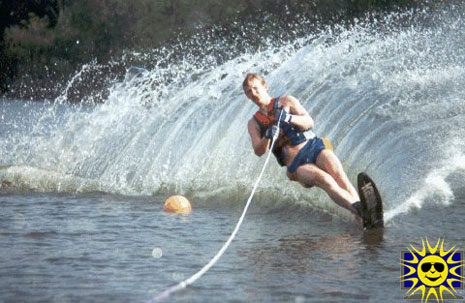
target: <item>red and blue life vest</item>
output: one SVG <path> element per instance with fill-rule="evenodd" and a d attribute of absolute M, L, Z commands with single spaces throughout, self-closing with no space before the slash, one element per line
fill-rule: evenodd
<path fill-rule="evenodd" d="M 273 152 L 278 160 L 278 163 L 284 167 L 284 158 L 283 147 L 288 144 L 289 144 L 294 146 L 306 141 L 306 137 L 304 132 L 298 127 L 286 122 L 282 122 L 280 125 L 280 136 L 273 149 Z M 267 129 L 277 122 L 277 119 L 273 116 L 278 108 L 279 97 L 277 97 L 272 99 L 268 106 L 265 114 L 259 111 L 254 114 L 254 119 L 259 126 L 261 135 L 263 137 Z"/>

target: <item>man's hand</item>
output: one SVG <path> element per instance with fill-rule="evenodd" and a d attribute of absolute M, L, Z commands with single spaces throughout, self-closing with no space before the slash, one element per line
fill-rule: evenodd
<path fill-rule="evenodd" d="M 265 132 L 265 137 L 268 139 L 273 139 L 277 133 L 278 131 L 278 127 L 276 125 L 272 125 L 272 126 L 267 128 Z"/>
<path fill-rule="evenodd" d="M 282 106 L 281 108 L 277 109 L 274 115 L 274 118 L 281 123 L 283 122 L 290 123 L 292 119 L 292 115 L 287 112 Z"/>

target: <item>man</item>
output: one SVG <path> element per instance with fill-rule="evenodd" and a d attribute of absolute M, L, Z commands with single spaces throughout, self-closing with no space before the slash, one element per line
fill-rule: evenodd
<path fill-rule="evenodd" d="M 319 187 L 325 191 L 335 203 L 345 208 L 354 214 L 358 222 L 362 223 L 362 209 L 359 196 L 343 169 L 342 164 L 333 151 L 328 140 L 318 138 L 310 131 L 314 125 L 314 121 L 297 99 L 292 96 L 284 96 L 273 98 L 269 95 L 267 83 L 259 74 L 249 73 L 244 80 L 243 89 L 247 97 L 260 108 L 248 122 L 248 130 L 251 137 L 253 149 L 257 156 L 263 156 L 271 146 L 271 142 L 277 131 L 277 123 L 279 119 L 280 132 L 272 152 L 276 157 L 280 165 L 287 167 L 287 175 L 290 180 L 299 182 L 303 186 L 307 188 L 314 186 Z"/>

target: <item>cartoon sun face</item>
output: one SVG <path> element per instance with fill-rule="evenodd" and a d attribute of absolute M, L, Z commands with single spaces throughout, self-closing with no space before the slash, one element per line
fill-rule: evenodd
<path fill-rule="evenodd" d="M 438 302 L 444 302 L 444 298 L 449 299 L 460 299 L 456 288 L 462 288 L 464 284 L 464 280 L 463 271 L 464 267 L 463 252 L 456 250 L 453 247 L 446 252 L 443 247 L 444 241 L 439 239 L 435 247 L 431 247 L 426 238 L 426 246 L 422 239 L 422 250 L 418 250 L 411 245 L 413 250 L 409 249 L 409 252 L 403 252 L 401 260 L 402 271 L 401 280 L 405 288 L 409 288 L 406 299 L 419 299 L 424 303 L 433 298 Z"/>
<path fill-rule="evenodd" d="M 418 276 L 421 282 L 428 286 L 432 287 L 440 285 L 446 280 L 448 273 L 448 267 L 446 262 L 441 258 L 435 255 L 430 255 L 422 259 L 422 260 L 418 265 Z"/>

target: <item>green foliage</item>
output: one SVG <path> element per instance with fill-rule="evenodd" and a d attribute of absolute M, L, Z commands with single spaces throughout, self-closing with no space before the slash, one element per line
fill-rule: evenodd
<path fill-rule="evenodd" d="M 5 40 L 9 47 L 10 52 L 16 55 L 20 59 L 29 59 L 35 55 L 43 52 L 51 48 L 54 43 L 54 37 L 53 30 L 49 28 L 49 22 L 48 17 L 40 18 L 31 13 L 29 17 L 29 21 L 22 21 L 20 25 L 10 27 L 5 30 Z"/>
<path fill-rule="evenodd" d="M 391 7 L 397 4 L 403 4 L 417 0 L 242 0 L 231 1 L 227 0 L 87 0 L 72 1 L 56 0 L 47 9 L 53 13 L 52 25 L 46 16 L 41 18 L 33 14 L 19 24 L 5 29 L 4 43 L 0 45 L 3 65 L 7 62 L 11 72 L 15 70 L 18 76 L 29 74 L 33 78 L 43 77 L 44 71 L 53 68 L 54 74 L 63 77 L 75 70 L 77 66 L 95 59 L 99 61 L 106 61 L 128 49 L 145 49 L 154 48 L 175 38 L 179 32 L 186 36 L 215 24 L 228 28 L 228 22 L 237 17 L 253 20 L 262 13 L 280 16 L 283 26 L 295 21 L 295 16 L 333 15 L 342 9 L 348 17 L 370 9 Z M 16 62 L 16 68 L 11 67 Z"/>
<path fill-rule="evenodd" d="M 48 57 L 50 51 L 54 45 L 55 41 L 55 37 L 53 29 L 49 28 L 49 20 L 47 16 L 41 18 L 31 13 L 28 21 L 22 21 L 20 25 L 13 26 L 6 29 L 4 34 L 4 38 L 6 46 L 6 51 L 7 55 L 14 57 L 19 61 L 19 70 L 26 70 L 29 66 L 32 70 L 36 71 L 49 62 Z"/>

